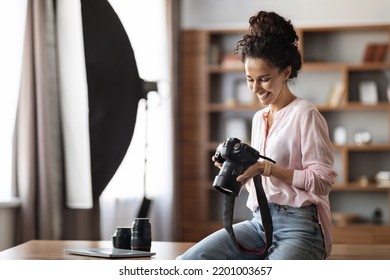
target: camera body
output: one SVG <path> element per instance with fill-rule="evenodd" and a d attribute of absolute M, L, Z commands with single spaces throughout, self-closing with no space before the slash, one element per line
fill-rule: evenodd
<path fill-rule="evenodd" d="M 213 184 L 214 188 L 230 196 L 238 196 L 241 189 L 241 183 L 236 181 L 236 178 L 244 172 L 248 167 L 252 165 L 261 157 L 259 152 L 255 149 L 236 138 L 228 138 L 218 146 L 214 156 L 217 162 L 222 164 L 219 174 L 215 178 Z"/>

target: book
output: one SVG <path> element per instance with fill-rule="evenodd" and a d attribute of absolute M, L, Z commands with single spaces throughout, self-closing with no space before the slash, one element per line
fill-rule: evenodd
<path fill-rule="evenodd" d="M 225 54 L 222 59 L 221 66 L 227 68 L 231 68 L 235 69 L 244 67 L 243 66 L 243 63 L 238 55 L 234 54 Z"/>
<path fill-rule="evenodd" d="M 210 43 L 208 57 L 209 61 L 209 65 L 219 65 L 220 61 L 220 48 L 219 44 L 215 43 L 212 43 L 211 45 Z"/>
<path fill-rule="evenodd" d="M 385 62 L 388 49 L 388 45 L 386 44 L 377 44 L 375 48 L 374 56 L 373 58 L 374 62 L 379 62 L 383 63 Z"/>
<path fill-rule="evenodd" d="M 343 82 L 337 82 L 333 87 L 331 92 L 329 96 L 328 105 L 334 107 L 336 107 L 340 105 L 342 101 L 343 97 L 345 93 L 345 87 Z"/>
<path fill-rule="evenodd" d="M 369 43 L 366 47 L 363 58 L 363 62 L 367 63 L 378 62 L 383 63 L 386 61 L 387 55 L 389 49 L 389 45 L 385 43 Z"/>
<path fill-rule="evenodd" d="M 363 62 L 372 62 L 374 57 L 375 49 L 375 44 L 371 43 L 366 46 L 363 58 Z"/>

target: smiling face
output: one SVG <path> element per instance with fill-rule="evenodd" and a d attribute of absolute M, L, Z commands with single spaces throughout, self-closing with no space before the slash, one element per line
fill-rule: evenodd
<path fill-rule="evenodd" d="M 271 67 L 267 61 L 263 59 L 259 58 L 254 58 L 248 57 L 245 61 L 245 69 L 247 81 L 248 86 L 252 93 L 255 94 L 263 105 L 276 105 L 279 103 L 283 103 L 284 98 L 289 98 L 292 94 L 287 87 L 286 82 L 289 77 L 291 72 L 291 68 L 282 69 Z"/>

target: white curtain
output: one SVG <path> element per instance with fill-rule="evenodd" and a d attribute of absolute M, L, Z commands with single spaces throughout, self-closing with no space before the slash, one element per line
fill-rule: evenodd
<path fill-rule="evenodd" d="M 88 110 L 88 89 L 86 76 L 81 9 L 81 4 L 80 0 L 60 0 L 56 2 L 57 7 L 57 28 L 58 52 L 60 83 L 61 116 L 63 129 L 63 137 L 65 157 L 66 195 L 66 204 L 68 208 L 88 209 L 93 207 L 92 196 L 92 180 L 91 175 L 89 127 Z"/>
<path fill-rule="evenodd" d="M 19 1 L 12 1 L 0 0 L 0 35 L 2 42 L 0 45 L 0 129 L 1 133 L 0 142 L 0 201 L 7 201 L 11 200 L 12 194 L 11 190 L 12 182 L 12 146 L 19 94 L 22 60 L 24 35 L 26 20 L 27 0 Z"/>
<path fill-rule="evenodd" d="M 171 60 L 169 51 L 167 14 L 165 0 L 151 0 L 137 1 L 109 0 L 121 20 L 132 44 L 140 76 L 144 81 L 158 81 L 158 92 L 150 92 L 147 100 L 142 100 L 139 104 L 136 126 L 131 144 L 121 165 L 102 195 L 100 200 L 101 218 L 101 239 L 110 239 L 117 226 L 129 226 L 137 214 L 144 195 L 152 200 L 149 215 L 152 226 L 153 240 L 173 240 L 174 215 L 173 162 L 173 137 L 170 65 Z"/>

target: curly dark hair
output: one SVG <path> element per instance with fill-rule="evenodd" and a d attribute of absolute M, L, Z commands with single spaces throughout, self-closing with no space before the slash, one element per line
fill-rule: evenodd
<path fill-rule="evenodd" d="M 234 51 L 237 55 L 241 49 L 241 58 L 243 63 L 247 57 L 256 58 L 261 58 L 267 60 L 270 65 L 282 69 L 291 66 L 291 73 L 289 79 L 297 78 L 298 72 L 302 66 L 302 62 L 301 55 L 298 49 L 298 42 L 299 38 L 290 20 L 287 20 L 274 12 L 270 12 L 260 11 L 257 15 L 253 16 L 249 19 L 249 33 L 243 36 L 243 38 L 238 42 Z"/>

